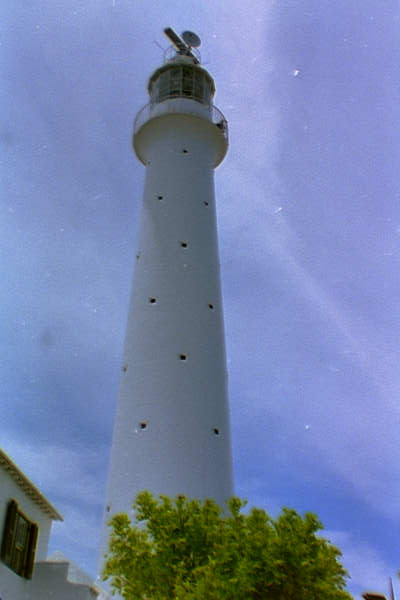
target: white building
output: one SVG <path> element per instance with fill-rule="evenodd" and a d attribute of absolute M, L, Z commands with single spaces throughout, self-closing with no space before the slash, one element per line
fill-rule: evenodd
<path fill-rule="evenodd" d="M 220 281 L 214 186 L 214 170 L 222 161 L 228 149 L 227 123 L 223 115 L 212 103 L 215 87 L 213 79 L 200 64 L 190 47 L 178 38 L 177 53 L 151 75 L 148 86 L 150 101 L 139 113 L 135 121 L 133 142 L 136 155 L 146 168 L 146 175 L 135 269 L 111 456 L 103 532 L 103 553 L 107 542 L 107 524 L 112 514 L 130 511 L 134 497 L 142 490 L 173 496 L 180 494 L 199 499 L 212 498 L 222 505 L 233 493 L 232 466 L 222 299 Z"/>
<path fill-rule="evenodd" d="M 0 600 L 84 600 L 105 599 L 106 597 L 90 578 L 64 557 L 57 555 L 46 559 L 52 523 L 54 520 L 63 521 L 62 516 L 8 456 L 0 448 L 0 541 L 1 545 L 0 564 Z"/>

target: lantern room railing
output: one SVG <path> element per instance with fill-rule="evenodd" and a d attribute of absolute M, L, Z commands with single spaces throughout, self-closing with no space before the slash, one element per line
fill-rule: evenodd
<path fill-rule="evenodd" d="M 142 108 L 137 115 L 134 124 L 134 134 L 136 134 L 145 123 L 151 119 L 167 114 L 189 114 L 201 118 L 210 122 L 220 129 L 227 142 L 228 142 L 228 123 L 222 112 L 215 106 L 211 104 L 207 105 L 203 105 L 199 103 L 187 102 L 191 98 L 178 96 L 174 98 L 169 97 L 168 100 L 160 103 L 149 103 Z M 171 98 L 176 101 L 170 102 Z"/>

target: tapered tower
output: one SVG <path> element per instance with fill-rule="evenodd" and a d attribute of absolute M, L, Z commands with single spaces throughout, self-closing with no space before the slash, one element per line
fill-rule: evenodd
<path fill-rule="evenodd" d="M 200 64 L 194 48 L 199 42 L 196 35 L 186 31 L 180 39 L 170 28 L 166 33 L 176 48 L 173 55 L 151 75 L 148 86 L 150 101 L 138 114 L 134 126 L 133 144 L 136 155 L 146 168 L 146 176 L 138 244 L 113 440 L 105 512 L 105 525 L 113 513 L 130 511 L 135 494 L 144 489 L 173 496 L 180 494 L 199 499 L 212 498 L 222 505 L 233 493 L 231 448 L 223 319 L 219 266 L 214 185 L 214 169 L 223 160 L 228 148 L 227 122 L 222 114 L 212 103 L 215 88 L 213 79 Z"/>

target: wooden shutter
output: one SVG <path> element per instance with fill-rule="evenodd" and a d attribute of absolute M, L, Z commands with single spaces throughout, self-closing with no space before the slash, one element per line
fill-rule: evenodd
<path fill-rule="evenodd" d="M 29 543 L 27 551 L 26 562 L 25 566 L 24 573 L 25 578 L 30 579 L 32 578 L 36 549 L 38 537 L 38 533 L 39 529 L 36 524 L 32 523 L 30 527 Z"/>
<path fill-rule="evenodd" d="M 3 533 L 1 551 L 1 559 L 8 564 L 10 564 L 12 556 L 13 541 L 14 537 L 18 506 L 16 500 L 11 500 L 8 505 Z"/>

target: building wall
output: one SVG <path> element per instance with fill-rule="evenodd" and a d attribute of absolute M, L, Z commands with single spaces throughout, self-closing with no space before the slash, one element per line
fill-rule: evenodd
<path fill-rule="evenodd" d="M 56 562 L 46 561 L 52 520 L 27 494 L 4 469 L 0 468 L 0 545 L 2 541 L 8 504 L 13 498 L 18 504 L 18 508 L 33 522 L 39 527 L 38 541 L 32 578 L 29 580 L 19 576 L 0 560 L 0 600 L 94 600 L 98 597 L 98 593 L 92 586 L 85 583 L 76 583 L 68 580 L 69 568 L 69 562 Z"/>
<path fill-rule="evenodd" d="M 35 570 L 29 591 L 24 600 L 60 600 L 95 600 L 97 593 L 92 590 L 88 585 L 73 583 L 67 580 L 69 562 L 40 562 L 35 566 Z M 7 600 L 5 597 L 1 600 Z"/>
<path fill-rule="evenodd" d="M 52 521 L 39 507 L 12 478 L 9 473 L 0 468 L 0 544 L 2 540 L 8 503 L 11 499 L 15 499 L 21 511 L 25 513 L 27 517 L 39 526 L 39 532 L 38 543 L 36 551 L 36 560 L 44 560 L 47 554 L 50 533 Z M 18 600 L 27 597 L 26 593 L 29 588 L 31 581 L 20 577 L 0 560 L 0 596 L 1 600 Z"/>

